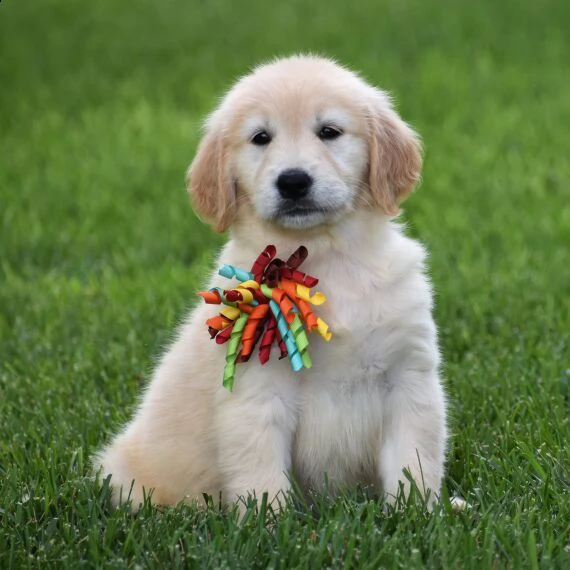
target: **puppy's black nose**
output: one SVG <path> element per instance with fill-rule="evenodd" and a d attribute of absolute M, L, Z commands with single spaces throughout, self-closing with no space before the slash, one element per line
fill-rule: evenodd
<path fill-rule="evenodd" d="M 298 200 L 306 196 L 313 182 L 313 180 L 309 174 L 303 170 L 299 169 L 289 169 L 281 172 L 277 179 L 276 184 L 280 194 L 284 198 L 294 200 Z"/>

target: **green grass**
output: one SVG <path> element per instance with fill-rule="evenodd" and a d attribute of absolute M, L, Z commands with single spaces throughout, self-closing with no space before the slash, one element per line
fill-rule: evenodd
<path fill-rule="evenodd" d="M 570 149 L 569 3 L 563 0 L 458 2 L 425 0 L 339 2 L 324 0 L 282 2 L 102 0 L 88 2 L 5 0 L 0 6 L 0 568 L 51 567 L 157 568 L 178 565 L 207 568 L 324 567 L 566 568 L 570 563 Z M 154 362 L 192 301 L 222 237 L 205 230 L 189 210 L 183 176 L 197 143 L 199 121 L 234 77 L 265 57 L 304 49 L 334 55 L 395 94 L 402 114 L 422 132 L 427 150 L 423 186 L 407 205 L 406 217 L 411 232 L 430 247 L 452 428 L 445 492 L 465 496 L 473 508 L 456 516 L 445 499 L 438 513 L 428 516 L 416 505 L 383 515 L 381 506 L 356 494 L 333 500 L 317 497 L 317 510 L 292 502 L 277 519 L 263 504 L 239 526 L 234 513 L 210 510 L 144 508 L 137 516 L 109 508 L 107 489 L 94 486 L 88 477 L 88 457 L 131 413 Z"/>

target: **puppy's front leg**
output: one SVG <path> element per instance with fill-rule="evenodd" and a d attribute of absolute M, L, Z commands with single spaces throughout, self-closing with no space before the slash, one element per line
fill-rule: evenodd
<path fill-rule="evenodd" d="M 382 445 L 379 457 L 379 471 L 382 487 L 389 502 L 394 502 L 401 482 L 407 497 L 411 484 L 404 473 L 405 468 L 409 471 L 419 490 L 433 503 L 440 490 L 444 467 L 444 457 L 446 440 L 445 401 L 440 381 L 436 372 L 424 373 L 412 370 L 403 370 L 391 377 L 391 389 L 387 398 L 383 421 Z"/>
<path fill-rule="evenodd" d="M 233 393 L 226 392 L 220 393 L 216 411 L 216 430 L 218 447 L 219 467 L 223 482 L 225 500 L 234 501 L 253 492 L 259 500 L 266 491 L 271 502 L 290 489 L 288 473 L 291 466 L 292 442 L 297 419 L 295 384 L 299 381 L 288 374 L 276 374 L 271 370 L 252 369 L 246 372 L 243 377 L 237 379 Z M 282 366 L 286 363 L 275 362 L 276 366 Z"/>

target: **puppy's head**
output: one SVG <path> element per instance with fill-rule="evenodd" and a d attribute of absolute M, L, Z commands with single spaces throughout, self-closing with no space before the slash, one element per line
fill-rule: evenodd
<path fill-rule="evenodd" d="M 197 213 L 212 222 L 216 230 L 223 231 L 230 226 L 236 215 L 253 215 L 284 228 L 299 229 L 334 223 L 356 208 L 380 208 L 386 215 L 397 215 L 400 204 L 413 189 L 419 178 L 421 166 L 421 147 L 416 133 L 399 118 L 386 94 L 368 84 L 355 74 L 326 59 L 299 56 L 280 60 L 260 67 L 240 80 L 229 92 L 205 123 L 205 134 L 187 176 L 189 190 Z"/>

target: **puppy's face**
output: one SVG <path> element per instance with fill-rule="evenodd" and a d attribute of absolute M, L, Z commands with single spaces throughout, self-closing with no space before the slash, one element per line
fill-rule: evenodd
<path fill-rule="evenodd" d="M 302 83 L 289 87 L 283 82 L 275 91 L 272 99 L 260 101 L 242 114 L 233 134 L 235 168 L 238 191 L 244 193 L 260 218 L 288 228 L 307 228 L 327 222 L 333 222 L 353 208 L 367 169 L 366 118 L 338 93 L 328 91 L 322 85 L 318 92 L 313 84 Z"/>
<path fill-rule="evenodd" d="M 397 214 L 399 202 L 412 190 L 419 176 L 421 160 L 418 140 L 413 132 L 394 112 L 386 95 L 362 81 L 359 77 L 328 60 L 310 57 L 294 57 L 261 67 L 236 84 L 207 122 L 205 136 L 189 172 L 189 186 L 197 212 L 212 220 L 218 230 L 226 229 L 239 211 L 285 228 L 302 229 L 338 221 L 348 212 L 359 207 L 378 207 L 388 214 Z"/>

